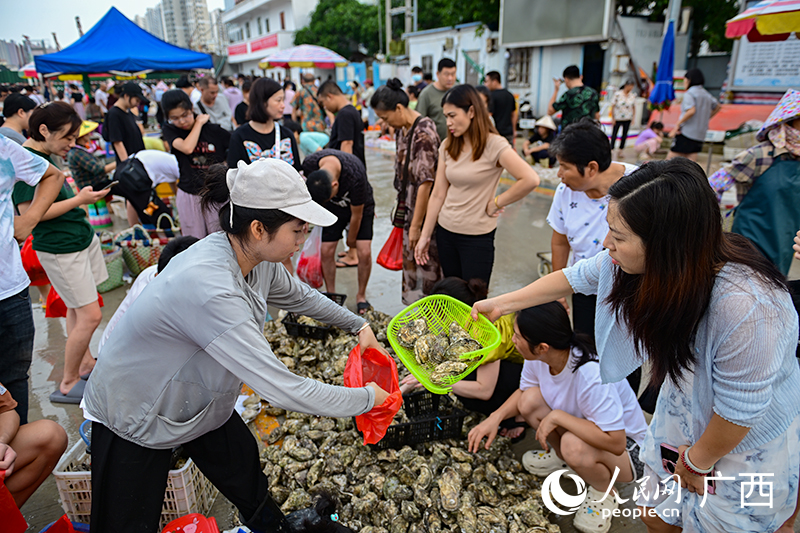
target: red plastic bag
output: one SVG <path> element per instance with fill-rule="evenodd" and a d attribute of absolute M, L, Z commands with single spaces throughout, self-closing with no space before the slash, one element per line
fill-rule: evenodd
<path fill-rule="evenodd" d="M 395 271 L 402 270 L 403 264 L 403 228 L 398 227 L 394 227 L 387 240 L 380 252 L 377 258 L 377 263 L 387 269 Z"/>
<path fill-rule="evenodd" d="M 52 285 L 47 297 L 45 316 L 49 318 L 67 317 L 67 308 L 65 304 Z M 105 306 L 102 297 L 98 292 L 98 299 L 100 307 Z"/>
<path fill-rule="evenodd" d="M 10 533 L 23 533 L 28 528 L 28 524 L 22 516 L 13 497 L 3 481 L 6 476 L 6 470 L 0 470 L 0 517 L 2 517 L 3 524 L 2 531 Z"/>
<path fill-rule="evenodd" d="M 49 279 L 40 262 L 36 253 L 32 248 L 32 243 L 33 237 L 29 236 L 26 240 L 21 250 L 21 257 L 23 266 L 31 282 L 31 286 L 40 286 L 49 284 Z"/>
<path fill-rule="evenodd" d="M 62 515 L 60 519 L 55 522 L 47 529 L 47 533 L 75 533 L 75 530 L 70 520 L 66 515 Z"/>
<path fill-rule="evenodd" d="M 323 282 L 321 259 L 321 245 L 322 227 L 316 226 L 312 230 L 308 239 L 304 245 L 299 258 L 297 266 L 297 275 L 299 279 L 313 288 L 318 288 L 322 286 Z"/>
<path fill-rule="evenodd" d="M 192 513 L 174 520 L 168 523 L 161 533 L 220 533 L 214 517 L 207 518 L 200 514 Z"/>
<path fill-rule="evenodd" d="M 357 427 L 364 437 L 364 444 L 374 444 L 380 441 L 385 435 L 394 417 L 398 412 L 402 404 L 402 393 L 400 392 L 397 368 L 393 359 L 375 348 L 369 348 L 362 356 L 360 345 L 356 345 L 350 353 L 343 375 L 345 386 L 353 388 L 362 387 L 372 381 L 390 394 L 383 404 L 364 414 L 356 416 L 356 423 Z"/>

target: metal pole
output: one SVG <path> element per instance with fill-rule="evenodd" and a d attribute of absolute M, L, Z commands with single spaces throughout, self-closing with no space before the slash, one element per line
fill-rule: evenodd
<path fill-rule="evenodd" d="M 413 31 L 416 32 L 418 31 L 418 10 L 419 0 L 414 0 L 413 15 Z"/>
<path fill-rule="evenodd" d="M 386 51 L 387 59 L 390 55 L 390 45 L 392 38 L 392 31 L 391 6 L 391 0 L 385 0 L 385 11 L 386 33 Z"/>
<path fill-rule="evenodd" d="M 412 0 L 405 0 L 404 27 L 405 33 L 407 34 L 411 33 L 412 29 L 413 18 L 412 9 Z M 408 42 L 406 38 L 405 47 L 405 54 L 408 56 L 409 52 Z"/>
<path fill-rule="evenodd" d="M 678 29 L 677 27 L 680 17 L 682 0 L 670 0 L 664 25 L 663 29 L 662 34 L 666 33 L 667 28 L 670 20 L 674 21 L 675 31 L 676 35 Z"/>
<path fill-rule="evenodd" d="M 378 27 L 379 45 L 378 52 L 381 52 L 383 49 L 383 33 L 381 16 L 380 9 L 380 2 L 377 3 L 378 13 Z"/>

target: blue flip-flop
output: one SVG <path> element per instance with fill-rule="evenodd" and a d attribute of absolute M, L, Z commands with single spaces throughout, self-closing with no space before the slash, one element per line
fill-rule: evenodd
<path fill-rule="evenodd" d="M 81 400 L 82 400 L 85 388 L 87 382 L 83 380 L 79 380 L 67 394 L 62 394 L 59 388 L 49 396 L 52 403 L 75 404 L 80 404 Z"/>
<path fill-rule="evenodd" d="M 80 377 L 80 379 L 84 381 L 88 381 L 92 373 L 92 371 L 90 371 L 85 374 L 81 374 Z"/>

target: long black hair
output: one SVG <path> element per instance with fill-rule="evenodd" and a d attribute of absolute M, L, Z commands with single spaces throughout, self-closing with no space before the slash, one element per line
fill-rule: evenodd
<path fill-rule="evenodd" d="M 593 340 L 587 335 L 574 332 L 571 325 L 567 311 L 561 303 L 556 301 L 520 310 L 516 316 L 516 321 L 520 334 L 528 343 L 531 350 L 538 344 L 545 343 L 558 350 L 571 350 L 576 347 L 581 355 L 577 358 L 571 358 L 573 372 L 588 362 L 597 361 L 597 353 Z"/>
<path fill-rule="evenodd" d="M 233 224 L 230 223 L 230 192 L 227 185 L 226 178 L 228 167 L 226 163 L 217 163 L 209 167 L 205 175 L 204 186 L 200 192 L 202 210 L 207 211 L 219 210 L 219 220 L 222 230 L 229 235 L 238 238 L 243 245 L 247 241 L 250 226 L 253 221 L 258 221 L 263 225 L 268 235 L 272 237 L 282 225 L 293 221 L 297 218 L 277 209 L 258 209 L 236 206 L 234 210 Z"/>
<path fill-rule="evenodd" d="M 723 232 L 719 206 L 702 168 L 696 163 L 684 158 L 647 163 L 609 188 L 609 194 L 625 223 L 642 241 L 644 248 L 644 272 L 635 276 L 616 268 L 612 290 L 606 300 L 630 329 L 639 356 L 646 352 L 652 364 L 651 385 L 659 386 L 668 376 L 678 388 L 684 372 L 691 370 L 696 362 L 696 356 L 692 348 L 699 324 L 708 309 L 717 274 L 726 263 L 736 263 L 749 267 L 760 280 L 769 286 L 788 291 L 784 276 L 743 236 Z"/>

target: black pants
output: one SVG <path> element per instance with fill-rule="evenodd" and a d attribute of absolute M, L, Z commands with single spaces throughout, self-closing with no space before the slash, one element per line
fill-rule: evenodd
<path fill-rule="evenodd" d="M 156 120 L 159 126 L 163 128 L 165 121 L 165 119 L 162 106 L 160 102 L 155 103 L 156 107 L 157 105 Z"/>
<path fill-rule="evenodd" d="M 146 533 L 159 531 L 159 522 L 172 452 L 171 450 L 156 450 L 143 447 L 119 437 L 102 424 L 95 422 L 92 426 L 92 492 L 91 533 Z M 250 517 L 259 518 L 257 527 L 252 530 L 276 532 L 288 530 L 283 516 L 268 493 L 268 480 L 261 470 L 257 444 L 252 434 L 238 415 L 233 413 L 229 420 L 221 427 L 183 445 L 184 449 L 201 471 L 239 510 L 249 523 L 254 522 Z"/>
<path fill-rule="evenodd" d="M 123 197 L 132 204 L 137 214 L 140 221 L 144 224 L 155 226 L 163 213 L 172 217 L 172 211 L 160 198 L 153 188 L 145 191 L 136 190 L 126 182 L 120 181 L 113 189 L 114 194 Z M 161 220 L 160 229 L 167 229 L 171 228 L 171 223 L 166 217 Z"/>
<path fill-rule="evenodd" d="M 489 233 L 481 235 L 465 235 L 451 232 L 437 225 L 436 230 L 436 237 L 440 262 L 444 277 L 454 276 L 468 281 L 474 278 L 482 279 L 489 284 L 493 266 L 495 249 L 494 244 L 495 230 Z"/>
<path fill-rule="evenodd" d="M 631 123 L 631 119 L 626 121 L 616 121 L 612 129 L 611 144 L 612 151 L 614 148 L 618 132 L 621 127 L 622 133 L 620 143 L 620 149 L 624 149 L 626 140 L 628 135 L 628 131 Z"/>
<path fill-rule="evenodd" d="M 501 407 L 510 396 L 519 389 L 520 378 L 523 365 L 519 363 L 515 363 L 505 360 L 501 360 L 497 383 L 492 396 L 487 400 L 483 400 L 471 398 L 466 398 L 462 396 L 457 396 L 467 409 L 487 415 L 489 415 Z M 477 370 L 476 370 L 463 379 L 474 382 L 477 378 Z"/>
<path fill-rule="evenodd" d="M 590 336 L 593 342 L 595 337 L 595 314 L 597 302 L 597 296 L 575 293 L 572 297 L 572 303 L 573 325 L 576 333 L 582 333 Z M 641 368 L 638 368 L 626 378 L 632 388 L 635 395 L 638 393 L 641 379 Z"/>

